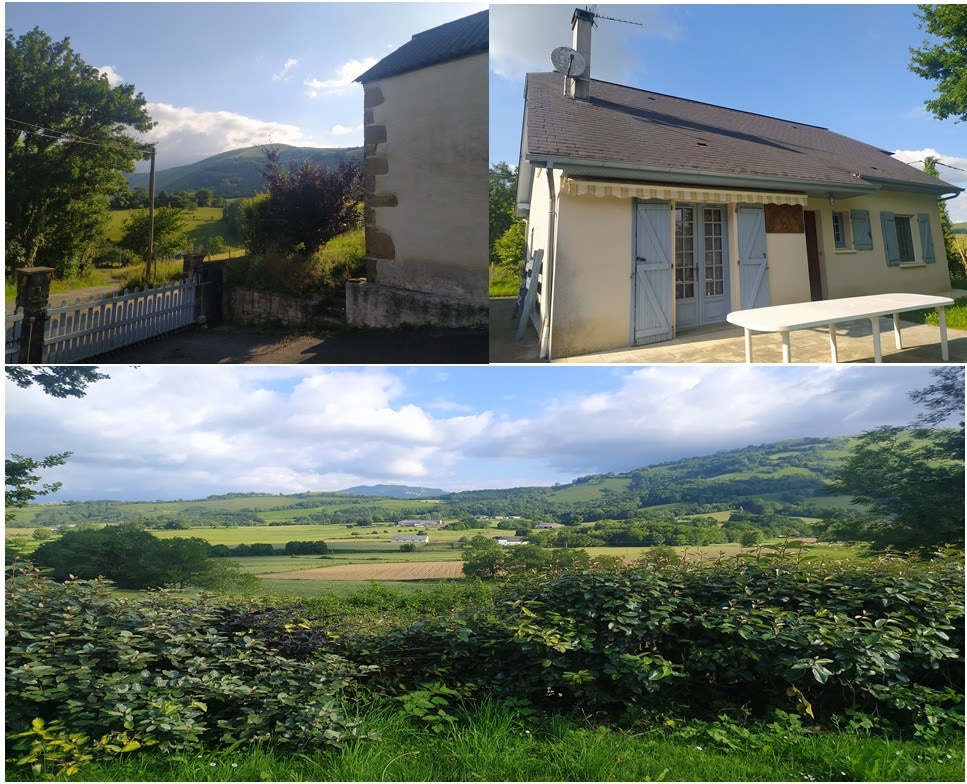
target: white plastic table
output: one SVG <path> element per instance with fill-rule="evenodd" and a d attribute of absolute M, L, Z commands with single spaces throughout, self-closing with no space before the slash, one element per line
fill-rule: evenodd
<path fill-rule="evenodd" d="M 939 315 L 942 360 L 949 361 L 945 314 L 945 307 L 954 303 L 953 299 L 941 296 L 906 293 L 890 293 L 798 303 L 735 311 L 727 314 L 727 321 L 744 328 L 746 363 L 752 363 L 751 332 L 781 332 L 783 363 L 791 363 L 790 331 L 825 326 L 828 328 L 832 363 L 838 362 L 835 328 L 836 323 L 867 318 L 871 320 L 875 363 L 882 363 L 879 320 L 881 316 L 892 315 L 897 349 L 902 349 L 899 313 L 934 307 Z"/>

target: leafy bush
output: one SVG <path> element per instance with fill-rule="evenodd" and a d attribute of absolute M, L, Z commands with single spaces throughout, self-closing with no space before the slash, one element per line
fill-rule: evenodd
<path fill-rule="evenodd" d="M 49 776 L 51 767 L 65 770 L 93 754 L 119 753 L 139 745 L 160 744 L 167 750 L 268 742 L 282 746 L 338 745 L 357 734 L 357 725 L 346 716 L 341 700 L 371 668 L 354 667 L 337 655 L 318 649 L 311 656 L 292 658 L 247 628 L 255 603 L 229 603 L 209 597 L 181 599 L 168 592 L 155 592 L 140 600 L 117 597 L 104 580 L 54 583 L 34 572 L 18 572 L 6 582 L 7 675 L 6 714 L 9 741 L 22 752 L 21 763 L 39 766 L 39 772 Z"/>
<path fill-rule="evenodd" d="M 545 576 L 510 587 L 503 612 L 481 609 L 399 627 L 347 635 L 336 642 L 348 658 L 381 666 L 377 684 L 390 691 L 415 687 L 431 678 L 454 689 L 467 684 L 485 693 L 512 694 L 551 709 L 603 713 L 615 719 L 677 716 L 714 718 L 717 714 L 766 717 L 778 710 L 794 712 L 824 726 L 840 726 L 852 715 L 873 716 L 880 727 L 897 726 L 926 736 L 962 726 L 963 568 L 957 557 L 941 557 L 929 563 L 888 558 L 862 564 L 798 564 L 770 558 L 721 564 L 646 564 L 634 569 L 592 570 Z"/>

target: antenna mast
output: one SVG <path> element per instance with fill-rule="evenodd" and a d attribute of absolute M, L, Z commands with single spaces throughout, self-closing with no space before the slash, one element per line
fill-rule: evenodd
<path fill-rule="evenodd" d="M 625 19 L 620 19 L 601 15 L 596 12 L 597 4 L 589 6 L 585 6 L 585 11 L 595 18 L 594 25 L 597 19 L 601 19 L 639 26 L 643 26 L 643 23 Z"/>

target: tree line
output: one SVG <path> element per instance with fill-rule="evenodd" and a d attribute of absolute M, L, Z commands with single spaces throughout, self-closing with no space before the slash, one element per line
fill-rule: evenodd
<path fill-rule="evenodd" d="M 62 581 L 72 576 L 81 579 L 107 578 L 120 588 L 133 589 L 159 588 L 168 585 L 178 587 L 190 584 L 201 587 L 226 587 L 226 581 L 230 584 L 246 584 L 246 579 L 238 570 L 218 561 L 227 558 L 285 555 L 325 555 L 330 550 L 324 541 L 290 541 L 280 546 L 265 543 L 243 544 L 232 547 L 221 544 L 212 544 L 197 537 L 160 539 L 137 523 L 124 523 L 105 527 L 67 530 L 60 537 L 43 542 L 27 559 L 13 548 L 7 547 L 7 563 L 29 561 L 35 566 L 48 570 L 52 579 Z"/>

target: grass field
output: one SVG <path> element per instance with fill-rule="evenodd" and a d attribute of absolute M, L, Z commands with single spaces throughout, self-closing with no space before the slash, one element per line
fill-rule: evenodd
<path fill-rule="evenodd" d="M 458 710 L 454 726 L 438 733 L 417 726 L 390 703 L 361 707 L 361 733 L 377 733 L 379 742 L 353 741 L 341 749 L 308 749 L 294 754 L 248 744 L 229 753 L 173 753 L 139 752 L 82 768 L 77 775 L 85 781 L 704 781 L 962 781 L 964 757 L 962 744 L 872 737 L 860 732 L 803 733 L 763 725 L 731 738 L 727 729 L 694 723 L 668 730 L 619 730 L 605 726 L 589 727 L 556 715 L 538 721 L 491 702 L 469 711 Z"/>
<path fill-rule="evenodd" d="M 607 478 L 600 482 L 579 484 L 553 489 L 552 496 L 556 502 L 569 502 L 592 501 L 598 500 L 604 490 L 610 490 L 620 494 L 627 489 L 631 480 L 627 478 L 619 478 Z"/>

